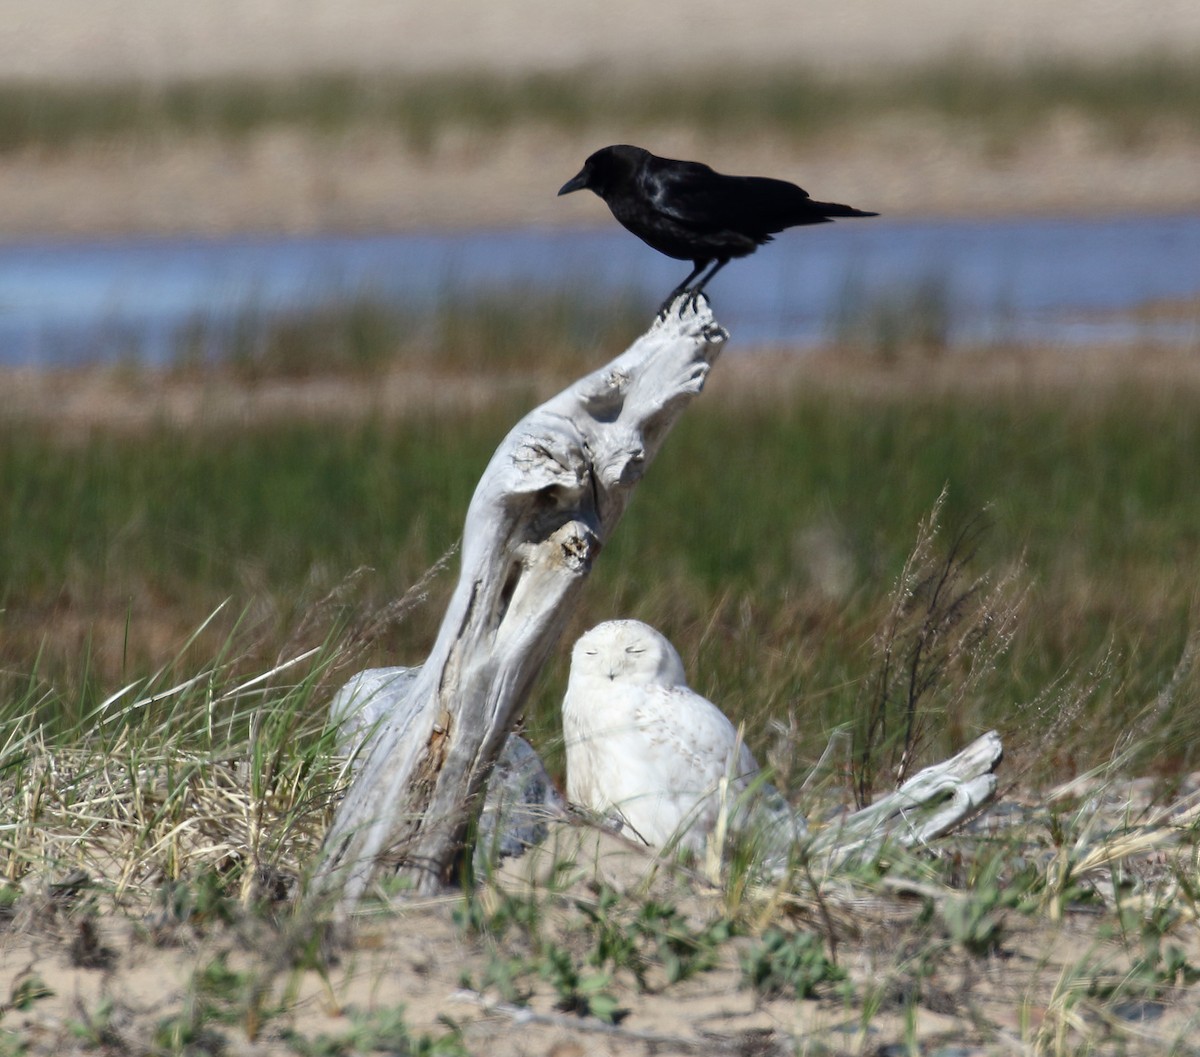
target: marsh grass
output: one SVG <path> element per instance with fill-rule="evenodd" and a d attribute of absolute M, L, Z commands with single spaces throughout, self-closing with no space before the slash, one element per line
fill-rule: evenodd
<path fill-rule="evenodd" d="M 849 277 L 837 301 L 829 323 L 830 337 L 836 346 L 851 349 L 875 358 L 883 365 L 894 365 L 905 358 L 918 357 L 930 360 L 944 356 L 956 343 L 952 325 L 951 293 L 946 278 L 930 274 L 913 281 L 899 283 L 884 291 L 869 295 L 853 277 Z"/>
<path fill-rule="evenodd" d="M 343 778 L 333 758 L 333 740 L 311 699 L 337 657 L 332 641 L 280 661 L 268 670 L 247 677 L 244 634 L 235 629 L 207 662 L 183 661 L 207 627 L 203 625 L 181 644 L 174 660 L 148 676 L 131 681 L 95 703 L 60 700 L 58 691 L 34 673 L 21 692 L 6 697 L 0 720 L 0 785 L 10 816 L 0 841 L 4 878 L 15 884 L 31 872 L 50 881 L 77 871 L 105 886 L 118 905 L 130 889 L 139 894 L 211 871 L 239 889 L 248 901 L 265 878 L 280 873 L 297 879 L 319 843 L 334 792 Z M 190 674 L 176 682 L 180 669 Z"/>
<path fill-rule="evenodd" d="M 943 492 L 919 527 L 915 544 L 898 578 L 888 611 L 873 644 L 874 666 L 864 683 L 852 743 L 855 796 L 859 808 L 871 802 L 883 776 L 874 769 L 886 761 L 887 780 L 901 786 L 914 771 L 914 762 L 926 755 L 923 747 L 934 722 L 965 730 L 964 715 L 972 699 L 987 695 L 987 684 L 1005 659 L 1017 627 L 1023 591 L 1018 570 L 995 584 L 971 571 L 975 548 L 986 527 L 983 518 L 965 523 L 950 540 L 940 540 L 938 520 L 947 495 Z"/>
<path fill-rule="evenodd" d="M 550 296 L 528 289 L 507 290 L 502 294 L 465 295 L 447 288 L 429 304 L 416 305 L 380 293 L 360 292 L 343 298 L 315 297 L 311 304 L 289 309 L 247 308 L 228 321 L 200 317 L 185 324 L 177 333 L 167 367 L 176 377 L 232 376 L 247 382 L 338 377 L 379 378 L 398 364 L 445 377 L 449 386 L 455 377 L 516 372 L 529 363 L 531 349 L 538 349 L 538 373 L 569 378 L 603 350 L 626 346 L 641 332 L 652 310 L 631 294 L 619 294 L 600 303 L 570 290 Z"/>
<path fill-rule="evenodd" d="M 1189 585 L 1178 587 L 1173 649 L 1141 653 L 1127 622 L 1149 619 L 1129 587 L 1150 570 L 1155 591 L 1167 582 L 1159 553 L 1120 539 L 1121 576 L 1100 576 L 1117 544 L 1103 528 L 1081 535 L 1089 489 L 1063 487 L 1050 506 L 1034 473 L 1078 444 L 1142 506 L 1130 525 L 1171 541 L 1176 562 L 1194 540 L 1186 491 L 1135 487 L 1139 459 L 1159 459 L 1158 473 L 1179 470 L 1190 455 L 1170 411 L 1190 416 L 1190 397 L 1093 407 L 887 405 L 808 398 L 758 411 L 696 408 L 652 472 L 653 510 L 629 510 L 627 550 L 606 553 L 580 625 L 621 611 L 659 623 L 680 645 L 693 681 L 761 737 L 767 717 L 798 716 L 776 728 L 798 798 L 818 833 L 853 796 L 846 737 L 834 740 L 831 778 L 809 764 L 879 683 L 882 643 L 899 643 L 946 608 L 918 604 L 913 624 L 898 617 L 940 577 L 955 614 L 998 597 L 984 581 L 1051 572 L 1068 548 L 1072 607 L 1080 595 L 1103 603 L 1089 628 L 1033 590 L 1021 624 L 999 618 L 986 681 L 972 680 L 950 656 L 930 667 L 930 692 L 901 703 L 899 731 L 915 710 L 928 735 L 924 755 L 995 719 L 1028 760 L 1024 781 L 1096 761 L 1091 774 L 1030 804 L 1013 797 L 966 832 L 919 850 L 886 843 L 865 859 L 824 861 L 804 853 L 764 862 L 753 839 L 706 877 L 647 857 L 645 878 L 616 889 L 587 857 L 556 846 L 546 880 L 530 887 L 497 870 L 453 900 L 455 983 L 480 996 L 490 1040 L 510 1018 L 522 1039 L 539 1024 L 610 1032 L 614 1043 L 645 1044 L 626 1022 L 642 1001 L 702 987 L 750 996 L 778 1025 L 818 1014 L 841 1029 L 803 1037 L 836 1053 L 848 1022 L 865 1038 L 992 1044 L 1033 1054 L 1186 1052 L 1196 1027 L 1187 992 L 1199 975 L 1196 794 L 1155 800 L 1126 777 L 1190 734 Z M 186 614 L 219 564 L 178 568 L 178 526 L 189 525 L 187 553 L 236 552 L 263 564 L 245 590 L 272 586 L 266 613 L 225 604 L 163 645 L 135 647 L 136 622 L 84 658 L 47 649 L 6 657 L 0 716 L 0 828 L 8 927 L 70 937 L 75 956 L 114 966 L 81 923 L 113 912 L 136 922 L 131 944 L 196 950 L 185 988 L 140 1015 L 115 991 L 63 1020 L 57 1050 L 206 1054 L 258 1043 L 280 1053 L 465 1052 L 463 1028 L 452 1021 L 422 1033 L 398 1004 L 353 1011 L 336 1035 L 298 1027 L 302 981 L 315 974 L 334 1003 L 338 969 L 321 945 L 322 910 L 296 900 L 347 772 L 324 721 L 330 692 L 380 648 L 388 659 L 420 660 L 440 608 L 435 597 L 382 618 L 379 611 L 424 571 L 456 527 L 481 465 L 511 416 L 500 408 L 485 418 L 185 435 L 169 430 L 78 445 L 10 430 L 2 449 L 22 501 L 10 509 L 4 629 L 65 573 L 73 587 L 62 608 L 83 607 L 125 581 Z M 860 530 L 849 542 L 851 577 L 833 582 L 806 572 L 821 548 L 778 540 L 779 526 L 833 517 Z M 422 910 L 380 890 L 368 920 L 403 937 Z M 868 768 L 886 788 L 906 749 L 904 736 L 870 740 Z M 552 747 L 560 671 L 530 708 L 538 748 Z M 4 1013 L 56 1000 L 32 971 L 15 980 Z M 354 541 L 389 557 L 388 572 L 352 576 Z M 53 536 L 72 497 L 86 499 L 86 532 Z M 1154 704 L 1153 726 L 1128 739 L 1111 719 Z M 986 488 L 995 500 L 990 531 L 976 534 L 974 500 Z M 1029 573 L 1017 573 L 1004 517 L 1019 525 Z M 1122 677 L 1087 672 L 1095 653 L 1110 659 L 1123 643 L 1130 656 L 1109 662 Z M 948 1040 L 921 1026 L 931 1013 L 957 1026 Z M 22 1053 L 24 1037 L 4 1023 L 0 1043 Z M 1053 628 L 1065 655 L 1046 664 L 1046 638 Z M 968 621 L 948 625 L 951 642 L 973 641 Z M 770 475 L 771 490 L 744 481 L 751 465 Z M 634 574 L 634 559 L 661 570 L 653 584 Z M 890 455 L 874 477 L 865 471 L 884 442 Z M 1006 716 L 1012 701 L 1034 702 L 1041 712 Z M 1127 694 L 1140 683 L 1168 695 Z"/>
<path fill-rule="evenodd" d="M 277 81 L 238 79 L 147 84 L 90 84 L 85 87 L 15 83 L 0 84 L 0 152 L 33 147 L 60 149 L 80 143 L 132 138 L 146 141 L 202 135 L 238 139 L 268 128 L 289 127 L 320 135 L 336 135 L 361 126 L 396 130 L 413 150 L 430 151 L 447 132 L 464 129 L 480 137 L 496 137 L 523 125 L 541 125 L 576 136 L 586 129 L 619 126 L 635 131 L 681 124 L 721 138 L 759 134 L 803 142 L 873 118 L 902 114 L 931 117 L 969 129 L 995 149 L 1011 149 L 1023 135 L 1063 113 L 1079 114 L 1124 149 L 1134 149 L 1165 130 L 1195 136 L 1200 130 L 1200 76 L 1195 55 L 1145 54 L 1102 63 L 1046 59 L 1005 67 L 964 56 L 848 81 L 796 67 L 669 77 L 597 77 L 592 70 L 507 77 L 465 73 L 415 78 L 324 75 Z"/>
<path fill-rule="evenodd" d="M 815 762 L 832 734 L 859 724 L 871 651 L 919 525 L 944 489 L 943 532 L 952 541 L 986 508 L 991 526 L 976 541 L 962 582 L 1007 581 L 1022 567 L 1024 615 L 1001 665 L 929 728 L 926 753 L 946 755 L 976 731 L 997 725 L 1014 755 L 1055 725 L 1062 698 L 1070 696 L 1073 721 L 1057 732 L 1055 768 L 1084 769 L 1110 757 L 1116 731 L 1135 731 L 1141 755 L 1129 763 L 1169 778 L 1197 768 L 1193 722 L 1195 590 L 1187 570 L 1197 564 L 1200 495 L 1188 485 L 1200 460 L 1200 421 L 1193 394 L 1124 388 L 1059 397 L 1027 393 L 885 399 L 844 393 L 803 393 L 750 405 L 702 401 L 679 426 L 600 562 L 568 637 L 603 619 L 632 614 L 659 627 L 680 648 L 693 683 L 745 724 L 750 745 L 766 744 L 771 723 L 794 715 L 803 760 Z M 500 391 L 485 411 L 428 410 L 404 418 L 151 428 L 134 436 L 96 430 L 85 443 L 63 441 L 15 421 L 0 436 L 2 571 L 0 662 L 5 696 L 25 695 L 31 677 L 56 689 L 38 715 L 70 725 L 122 685 L 162 666 L 205 614 L 232 599 L 173 666 L 181 680 L 194 663 L 219 656 L 236 622 L 252 630 L 254 660 L 269 666 L 314 609 L 348 621 L 383 610 L 457 541 L 468 499 L 495 445 L 530 403 Z M 426 654 L 454 575 L 449 570 L 428 585 L 428 603 L 374 630 L 362 664 L 414 663 Z M 553 745 L 565 668 L 561 656 L 550 665 L 526 715 L 531 731 Z"/>

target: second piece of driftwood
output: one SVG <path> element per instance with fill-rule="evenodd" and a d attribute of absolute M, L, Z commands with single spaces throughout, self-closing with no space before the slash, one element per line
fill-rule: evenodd
<path fill-rule="evenodd" d="M 996 731 L 988 731 L 950 759 L 925 768 L 895 791 L 824 829 L 814 837 L 811 847 L 814 854 L 835 864 L 857 856 L 868 856 L 886 841 L 908 846 L 923 844 L 949 832 L 977 813 L 995 794 L 996 778 L 993 772 L 1003 754 L 1001 739 Z"/>
<path fill-rule="evenodd" d="M 706 302 L 683 299 L 620 357 L 574 384 L 523 418 L 504 439 L 483 474 L 469 506 L 464 527 L 460 577 L 431 652 L 392 711 L 381 722 L 331 826 L 314 879 L 314 895 L 334 899 L 342 915 L 353 909 L 380 868 L 397 871 L 419 892 L 435 891 L 450 879 L 486 779 L 534 679 L 563 628 L 592 563 L 622 515 L 635 487 L 682 410 L 700 390 L 727 334 L 715 322 Z"/>

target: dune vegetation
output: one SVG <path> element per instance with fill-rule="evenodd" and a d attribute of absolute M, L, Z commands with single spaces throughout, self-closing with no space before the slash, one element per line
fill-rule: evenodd
<path fill-rule="evenodd" d="M 109 401 L 66 429 L 58 401 L 80 378 L 64 373 L 41 410 L 0 397 L 0 790 L 0 939 L 9 976 L 0 1013 L 0 1053 L 454 1053 L 603 1037 L 617 1053 L 652 1045 L 685 1052 L 924 1053 L 929 1052 L 1190 1053 L 1196 1024 L 1188 989 L 1200 976 L 1196 913 L 1196 568 L 1200 555 L 1200 390 L 1145 368 L 1169 353 L 1144 351 L 1081 384 L 1046 381 L 1030 351 L 834 348 L 800 359 L 729 350 L 643 483 L 525 712 L 524 731 L 561 778 L 559 713 L 569 641 L 598 620 L 633 616 L 657 626 L 679 647 L 693 685 L 745 726 L 747 741 L 818 828 L 993 726 L 1006 743 L 999 804 L 967 832 L 916 852 L 893 848 L 836 867 L 798 855 L 783 875 L 761 876 L 749 846 L 710 870 L 678 869 L 585 828 L 568 828 L 533 865 L 506 866 L 480 886 L 418 905 L 382 885 L 361 922 L 360 947 L 336 955 L 323 943 L 323 910 L 299 898 L 347 769 L 325 720 L 330 694 L 364 666 L 421 662 L 454 579 L 456 541 L 470 492 L 498 439 L 536 401 L 621 348 L 637 329 L 633 316 L 532 305 L 527 316 L 484 303 L 416 324 L 363 308 L 269 329 L 213 364 L 186 343 L 168 368 L 104 367 Z M 446 401 L 397 411 L 382 395 L 432 377 Z M 132 424 L 113 412 L 115 392 L 162 412 Z M 199 393 L 196 420 L 172 420 L 170 394 Z M 147 964 L 168 984 L 150 1000 L 137 996 Z M 556 349 L 531 372 L 518 348 Z M 1004 385 L 979 382 L 997 363 L 1014 368 Z M 342 354 L 320 363 L 311 335 Z M 250 402 L 230 415 L 229 386 Z"/>

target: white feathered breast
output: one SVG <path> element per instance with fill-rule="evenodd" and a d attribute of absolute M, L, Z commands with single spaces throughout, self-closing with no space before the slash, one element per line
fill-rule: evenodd
<path fill-rule="evenodd" d="M 677 836 L 680 846 L 699 852 L 717 821 L 722 779 L 729 777 L 727 794 L 734 799 L 759 770 L 754 757 L 740 741 L 734 724 L 711 702 L 687 687 L 682 661 L 672 645 L 652 627 L 636 620 L 604 622 L 583 635 L 574 647 L 563 713 L 569 800 L 601 814 L 617 814 L 634 833 L 653 846 L 664 846 Z"/>

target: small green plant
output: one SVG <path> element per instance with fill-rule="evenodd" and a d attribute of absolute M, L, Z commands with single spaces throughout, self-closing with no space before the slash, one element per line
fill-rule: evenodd
<path fill-rule="evenodd" d="M 717 960 L 718 949 L 733 933 L 733 925 L 727 918 L 719 918 L 697 929 L 690 925 L 676 907 L 650 900 L 640 908 L 634 920 L 633 927 L 652 952 L 654 961 L 662 966 L 668 984 L 673 984 L 713 968 Z"/>
<path fill-rule="evenodd" d="M 152 1034 L 150 1053 L 155 1057 L 215 1057 L 226 1052 L 227 1040 L 222 1034 L 206 1026 L 188 1009 L 162 1018 L 156 1026 Z"/>
<path fill-rule="evenodd" d="M 498 888 L 492 888 L 486 895 L 480 890 L 468 890 L 452 912 L 452 918 L 457 926 L 464 931 L 479 936 L 486 936 L 494 940 L 502 939 L 512 928 L 517 928 L 524 934 L 531 937 L 537 933 L 543 914 L 535 891 L 531 890 L 525 897 L 519 897 Z"/>
<path fill-rule="evenodd" d="M 186 1055 L 222 1052 L 225 1046 L 224 1036 L 214 1028 L 214 1024 L 239 1025 L 249 1041 L 256 1040 L 266 1022 L 282 1011 L 283 1005 L 271 999 L 272 972 L 264 969 L 236 969 L 230 965 L 228 952 L 222 951 L 194 972 L 184 1005 L 179 1011 L 160 1020 L 154 1034 L 154 1042 L 165 1054 Z"/>
<path fill-rule="evenodd" d="M 23 1012 L 31 1009 L 36 1002 L 52 997 L 54 993 L 37 973 L 28 970 L 16 975 L 11 983 L 8 1001 L 0 1003 L 0 1021 L 9 1012 L 14 1010 Z M 21 1035 L 4 1028 L 0 1028 L 0 1057 L 21 1057 L 28 1052 L 29 1044 Z"/>
<path fill-rule="evenodd" d="M 732 926 L 723 918 L 697 929 L 673 906 L 656 900 L 637 901 L 607 885 L 599 885 L 595 900 L 572 899 L 567 906 L 579 916 L 550 915 L 533 892 L 518 897 L 497 888 L 468 892 L 453 912 L 455 923 L 464 931 L 487 938 L 491 947 L 487 964 L 481 973 L 463 972 L 463 986 L 495 990 L 504 1000 L 523 1004 L 531 997 L 529 982 L 534 975 L 553 986 L 559 1009 L 612 1022 L 622 1014 L 612 989 L 618 972 L 632 973 L 640 990 L 652 990 L 651 971 L 661 971 L 665 987 L 715 966 L 719 947 L 731 934 Z M 528 950 L 515 955 L 498 946 L 515 928 Z"/>
<path fill-rule="evenodd" d="M 480 991 L 494 991 L 503 1001 L 524 1006 L 532 995 L 531 978 L 535 973 L 546 942 L 542 933 L 543 913 L 536 889 L 521 898 L 495 886 L 484 888 L 469 888 L 452 912 L 452 919 L 461 931 L 487 940 L 487 961 L 478 976 L 465 969 L 460 978 L 461 986 Z M 525 947 L 514 954 L 500 945 L 515 930 Z"/>
<path fill-rule="evenodd" d="M 980 957 L 992 953 L 1000 948 L 1004 932 L 1003 911 L 1007 903 L 999 887 L 991 886 L 948 899 L 942 907 L 942 918 L 951 939 L 969 953 Z"/>
<path fill-rule="evenodd" d="M 395 1006 L 363 1014 L 351 1014 L 351 1029 L 342 1035 L 322 1034 L 310 1039 L 292 1030 L 284 1031 L 284 1038 L 289 1048 L 302 1057 L 353 1057 L 358 1054 L 384 1053 L 400 1057 L 468 1057 L 461 1035 L 461 1029 L 447 1017 L 439 1018 L 450 1030 L 438 1036 L 424 1034 L 414 1037 L 408 1027 L 403 1006 Z"/>
<path fill-rule="evenodd" d="M 999 950 L 1005 935 L 1005 917 L 1010 910 L 1032 911 L 1036 901 L 1031 893 L 1042 885 L 1033 868 L 1009 872 L 1003 853 L 998 853 L 987 858 L 975 869 L 975 877 L 963 891 L 952 893 L 942 902 L 940 911 L 942 922 L 951 941 L 973 956 L 981 957 Z"/>
<path fill-rule="evenodd" d="M 532 995 L 529 979 L 532 973 L 530 959 L 523 955 L 506 955 L 497 950 L 492 950 L 477 982 L 469 971 L 464 970 L 460 977 L 460 986 L 477 991 L 494 991 L 503 1001 L 516 1005 L 526 1005 Z"/>
<path fill-rule="evenodd" d="M 547 943 L 539 953 L 538 974 L 550 983 L 558 997 L 557 1009 L 582 1016 L 590 1015 L 607 1023 L 613 1023 L 623 1015 L 616 998 L 609 989 L 612 985 L 612 974 L 606 971 L 582 972 L 569 951 L 553 943 Z"/>
<path fill-rule="evenodd" d="M 1191 962 L 1183 946 L 1167 941 L 1173 930 L 1183 922 L 1184 916 L 1176 905 L 1161 903 L 1153 906 L 1141 922 L 1139 933 L 1141 953 L 1135 960 L 1125 984 L 1152 996 L 1157 995 L 1165 989 L 1189 986 L 1200 981 L 1200 968 Z"/>
<path fill-rule="evenodd" d="M 67 1022 L 68 1030 L 86 1049 L 110 1049 L 119 1053 L 122 1048 L 126 1048 L 124 1042 L 113 1026 L 115 1003 L 111 995 L 103 995 L 93 1010 L 88 1010 L 81 1001 L 77 1003 L 78 1015 Z"/>
<path fill-rule="evenodd" d="M 39 1001 L 52 997 L 55 993 L 37 973 L 25 972 L 17 975 L 11 983 L 9 1000 L 0 1007 L 0 1014 L 9 1010 L 28 1011 Z"/>
<path fill-rule="evenodd" d="M 640 986 L 644 985 L 647 966 L 637 936 L 618 915 L 621 897 L 611 886 L 605 885 L 600 888 L 595 904 L 577 900 L 576 906 L 583 916 L 592 944 L 587 962 L 595 966 L 611 965 L 615 969 L 625 969 L 635 976 Z"/>
<path fill-rule="evenodd" d="M 522 898 L 493 887 L 485 894 L 470 890 L 453 912 L 455 922 L 462 930 L 488 938 L 490 944 L 489 959 L 479 979 L 479 989 L 494 989 L 506 1001 L 524 1005 L 530 997 L 529 978 L 535 974 L 552 985 L 558 997 L 557 1005 L 562 1011 L 595 1016 L 611 1024 L 619 1012 L 616 999 L 607 989 L 611 982 L 611 973 L 601 971 L 589 972 L 582 969 L 570 951 L 547 936 L 547 925 L 535 891 Z M 528 952 L 514 956 L 501 952 L 496 945 L 515 927 L 528 945 Z M 595 956 L 586 960 L 588 964 L 599 965 L 614 955 L 626 962 L 631 954 L 621 954 L 607 948 L 598 962 Z M 463 985 L 474 988 L 476 984 L 470 973 L 463 973 Z M 610 935 L 600 939 L 602 947 L 614 939 Z M 485 898 L 493 905 L 485 907 Z"/>
<path fill-rule="evenodd" d="M 216 1018 L 225 1022 L 236 1021 L 240 1013 L 239 1007 L 244 1006 L 248 998 L 255 988 L 254 974 L 247 970 L 234 970 L 228 963 L 228 953 L 222 952 L 199 969 L 193 976 L 192 987 L 198 1003 Z"/>
<path fill-rule="evenodd" d="M 587 961 L 594 966 L 609 966 L 615 971 L 624 969 L 632 973 L 643 991 L 648 988 L 647 974 L 650 966 L 660 966 L 668 986 L 711 968 L 716 964 L 718 947 L 732 934 L 732 925 L 726 918 L 720 918 L 703 927 L 693 928 L 675 906 L 649 899 L 631 913 L 628 908 L 630 900 L 608 885 L 600 887 L 596 903 L 577 901 L 576 906 L 583 916 L 591 948 Z"/>
<path fill-rule="evenodd" d="M 156 895 L 160 911 L 155 915 L 153 931 L 156 942 L 165 943 L 173 934 L 174 927 L 187 926 L 201 935 L 211 927 L 232 924 L 236 919 L 240 910 L 231 881 L 212 869 L 202 869 L 192 877 L 165 883 Z"/>
<path fill-rule="evenodd" d="M 754 989 L 763 998 L 791 996 L 802 998 L 816 998 L 820 985 L 844 980 L 847 974 L 826 955 L 823 941 L 813 933 L 801 931 L 791 933 L 773 925 L 766 930 L 758 942 L 740 957 L 743 985 Z"/>

